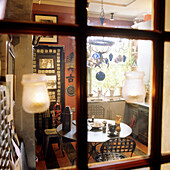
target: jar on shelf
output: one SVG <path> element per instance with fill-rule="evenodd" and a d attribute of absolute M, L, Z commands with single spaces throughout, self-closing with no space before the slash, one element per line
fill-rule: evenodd
<path fill-rule="evenodd" d="M 129 103 L 138 102 L 144 102 L 145 100 L 145 94 L 146 96 L 144 81 L 144 72 L 134 71 L 129 71 L 131 72 L 126 72 L 125 74 L 126 80 L 125 78 L 124 86 L 122 90 L 122 94 L 124 99 Z"/>

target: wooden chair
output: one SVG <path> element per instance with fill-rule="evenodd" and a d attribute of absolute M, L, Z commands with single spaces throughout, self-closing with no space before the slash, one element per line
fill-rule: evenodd
<path fill-rule="evenodd" d="M 98 105 L 88 105 L 88 118 L 92 118 L 92 115 L 95 115 L 95 118 L 99 118 L 103 119 L 105 116 L 105 110 L 102 106 Z"/>
<path fill-rule="evenodd" d="M 127 138 L 122 138 L 116 137 L 118 138 L 109 139 L 107 142 L 103 143 L 100 149 L 100 151 L 101 153 L 97 155 L 96 160 L 98 162 L 103 161 L 107 161 L 112 160 L 125 158 L 126 156 L 121 153 L 128 152 L 132 153 L 131 154 L 131 158 L 132 156 L 132 155 L 136 147 L 136 143 L 133 139 L 126 137 Z"/>

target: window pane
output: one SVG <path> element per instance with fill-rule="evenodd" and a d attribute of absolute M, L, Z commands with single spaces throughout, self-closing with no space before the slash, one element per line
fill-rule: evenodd
<path fill-rule="evenodd" d="M 5 3 L 1 5 L 0 19 L 4 19 L 21 20 L 34 21 L 38 22 L 57 23 L 75 23 L 75 13 L 74 15 L 75 7 L 75 1 L 73 0 L 69 1 L 71 0 L 49 1 L 40 0 L 28 1 L 19 1 L 15 0 L 17 1 L 7 1 L 6 5 Z M 5 9 L 6 6 L 6 11 Z"/>
<path fill-rule="evenodd" d="M 170 168 L 170 164 L 165 164 L 161 165 L 161 170 L 169 170 Z"/>
<path fill-rule="evenodd" d="M 24 143 L 26 151 L 26 155 L 29 159 L 28 160 L 29 167 L 34 165 L 40 169 L 50 169 L 71 166 L 76 163 L 76 125 L 75 118 L 76 120 L 75 103 L 75 83 L 76 79 L 75 74 L 75 61 L 76 57 L 75 48 L 75 37 L 67 36 L 55 36 L 57 35 L 50 36 L 14 35 L 0 34 L 0 52 L 1 74 L 0 83 L 5 85 L 9 76 L 13 75 L 13 78 L 6 84 L 9 86 L 12 81 L 14 85 L 7 88 L 7 109 L 10 115 L 8 117 L 8 121 L 15 119 L 15 125 L 16 133 L 21 135 L 24 140 Z M 47 82 L 47 87 L 50 104 L 49 109 L 42 113 L 31 114 L 23 110 L 22 97 L 23 92 L 22 91 L 23 87 L 21 83 L 22 75 L 32 73 L 45 74 Z M 27 107 L 29 102 L 34 103 L 33 88 L 31 88 L 31 91 L 27 97 L 26 102 Z M 37 97 L 35 101 L 36 103 L 41 103 L 42 97 Z M 15 101 L 15 110 L 13 110 L 11 106 L 13 101 Z M 69 107 L 72 114 L 67 113 L 66 107 Z M 37 156 L 38 161 L 35 165 L 35 156 Z M 35 92 L 42 92 L 43 90 L 39 89 Z M 3 120 L 1 115 L 0 121 L 1 125 Z M 3 127 L 2 125 L 0 131 L 2 134 Z M 15 161 L 15 153 L 13 158 Z M 69 136 L 70 132 L 72 136 Z"/>
<path fill-rule="evenodd" d="M 148 30 L 152 29 L 152 0 L 137 1 L 135 0 L 125 0 L 121 1 L 117 0 L 104 0 L 98 1 L 94 0 L 89 2 L 87 6 L 88 14 L 88 25 L 102 26 L 107 27 L 121 28 L 140 29 L 144 29 Z"/>
<path fill-rule="evenodd" d="M 170 23 L 169 19 L 170 13 L 169 9 L 170 5 L 170 1 L 168 0 L 164 1 L 166 2 L 165 5 L 166 3 L 165 8 L 165 29 L 166 31 L 170 31 Z"/>
<path fill-rule="evenodd" d="M 50 169 L 71 166 L 76 164 L 76 120 L 75 103 L 75 83 L 76 79 L 75 74 L 75 61 L 76 57 L 75 48 L 75 38 L 70 36 L 57 36 L 59 43 L 51 45 L 43 42 L 41 44 L 41 37 L 39 45 L 35 47 L 34 52 L 34 56 L 36 60 L 36 66 L 33 65 L 33 67 L 36 67 L 36 72 L 46 74 L 47 76 L 47 86 L 51 103 L 49 111 L 52 118 L 52 127 L 55 133 L 57 127 L 58 134 L 53 136 L 54 135 L 49 134 L 50 141 L 49 139 L 48 150 L 44 145 L 46 152 L 41 153 L 46 156 L 42 161 L 46 161 L 46 166 Z M 48 136 L 48 134 L 45 134 L 45 140 Z M 46 129 L 50 129 L 50 127 L 46 127 Z M 70 113 L 68 113 L 70 109 Z M 50 132 L 50 130 L 46 130 Z M 32 61 L 35 62 L 35 60 Z"/>
<path fill-rule="evenodd" d="M 134 170 L 149 170 L 151 168 L 149 167 L 143 167 L 145 168 L 141 168 L 131 169 Z"/>
<path fill-rule="evenodd" d="M 169 62 L 170 64 L 169 55 L 170 47 L 170 43 L 166 42 L 165 45 L 165 49 L 164 53 L 165 51 L 164 68 L 164 90 L 163 95 L 164 93 L 163 98 L 163 111 L 162 128 L 163 128 L 162 131 L 162 152 L 165 153 L 169 152 L 170 150 L 169 133 L 169 129 L 168 131 L 169 125 L 169 113 L 168 113 L 170 108 L 169 107 L 169 94 L 168 96 L 169 88 L 169 76 L 170 78 L 169 69 Z"/>
<path fill-rule="evenodd" d="M 148 154 L 149 138 L 149 123 L 150 115 L 149 117 L 150 99 L 150 83 L 151 61 L 152 43 L 151 41 L 120 38 L 102 37 L 88 37 L 87 42 L 87 68 L 88 76 L 87 74 L 88 97 L 88 125 L 89 159 L 89 163 L 118 159 L 131 156 L 129 153 L 123 152 L 124 147 L 128 147 L 123 145 L 131 142 L 125 142 L 125 140 L 134 140 L 136 147 L 132 156 L 146 155 Z M 123 146 L 120 157 L 119 153 L 113 154 L 107 153 L 107 149 L 113 146 L 112 151 L 120 150 L 120 146 L 116 144 L 122 144 Z M 138 81 L 143 83 L 144 95 L 138 93 L 136 87 Z M 137 76 L 135 81 L 132 80 L 132 84 L 128 85 L 128 81 L 131 82 L 131 74 L 142 73 L 143 71 L 145 76 Z M 116 125 L 117 119 L 122 123 Z M 128 77 L 125 81 L 125 73 L 126 73 Z M 126 96 L 126 88 L 128 88 L 128 93 Z M 116 138 L 121 136 L 121 139 Z M 140 80 L 141 77 L 144 80 Z M 138 88 L 142 90 L 142 87 Z"/>

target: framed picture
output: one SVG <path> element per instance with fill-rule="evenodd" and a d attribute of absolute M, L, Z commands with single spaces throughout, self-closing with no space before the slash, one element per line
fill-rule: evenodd
<path fill-rule="evenodd" d="M 39 69 L 54 69 L 54 59 L 50 58 L 51 59 L 41 58 L 43 59 L 39 59 Z"/>
<path fill-rule="evenodd" d="M 34 20 L 35 22 L 39 22 L 54 23 L 58 23 L 58 17 L 54 15 L 47 15 L 35 14 L 34 16 Z M 37 36 L 40 37 L 39 42 L 40 43 L 58 43 L 58 36 L 56 35 L 49 35 L 45 36 Z"/>

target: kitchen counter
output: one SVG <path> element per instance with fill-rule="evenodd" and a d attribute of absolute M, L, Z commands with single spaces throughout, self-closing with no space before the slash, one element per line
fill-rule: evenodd
<path fill-rule="evenodd" d="M 101 98 L 89 97 L 88 100 L 88 105 L 98 105 L 102 106 L 105 110 L 105 118 L 108 119 L 112 119 L 114 120 L 116 116 L 117 115 L 121 115 L 123 120 L 125 111 L 125 107 L 126 103 L 125 99 L 120 97 L 109 97 Z M 149 108 L 149 103 L 145 103 L 136 102 L 132 103 L 128 103 L 131 104 L 138 105 L 144 107 Z"/>
<path fill-rule="evenodd" d="M 119 97 L 109 97 L 107 98 L 88 98 L 88 106 L 98 105 L 103 107 L 105 110 L 105 117 L 103 118 L 108 119 L 115 120 L 116 116 L 117 115 L 121 115 L 123 120 L 125 107 L 125 103 L 126 103 L 124 99 Z"/>
<path fill-rule="evenodd" d="M 114 97 L 100 98 L 96 98 L 92 97 L 87 99 L 88 103 L 90 102 L 94 102 L 92 103 L 97 102 L 114 102 L 121 101 L 125 101 L 123 98 L 119 97 Z"/>

